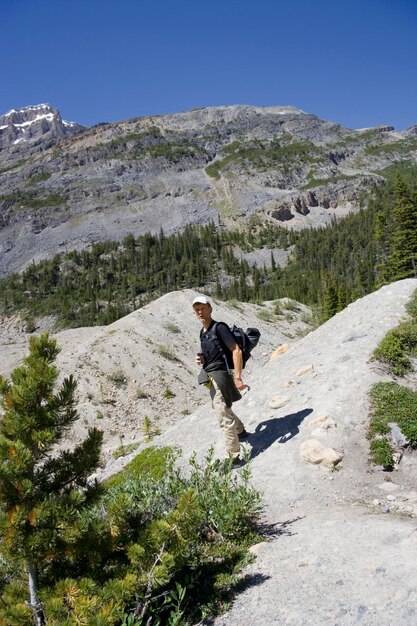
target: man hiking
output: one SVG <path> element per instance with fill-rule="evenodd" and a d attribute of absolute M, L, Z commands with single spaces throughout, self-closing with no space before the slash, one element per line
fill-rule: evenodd
<path fill-rule="evenodd" d="M 197 296 L 192 303 L 194 314 L 202 324 L 202 329 L 200 335 L 201 351 L 196 357 L 195 361 L 197 365 L 202 367 L 199 377 L 199 383 L 209 386 L 212 405 L 224 434 L 226 451 L 234 466 L 239 466 L 242 462 L 240 458 L 240 440 L 248 436 L 243 424 L 232 410 L 232 403 L 241 399 L 241 391 L 247 388 L 241 378 L 243 365 L 242 352 L 234 337 L 225 323 L 215 321 L 212 317 L 212 305 L 206 296 Z M 234 375 L 231 374 L 225 358 L 225 353 L 228 349 L 232 354 Z"/>

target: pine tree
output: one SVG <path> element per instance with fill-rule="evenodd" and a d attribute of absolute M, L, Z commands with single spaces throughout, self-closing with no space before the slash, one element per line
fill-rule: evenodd
<path fill-rule="evenodd" d="M 14 370 L 10 381 L 0 376 L 0 403 L 3 413 L 0 429 L 0 548 L 2 554 L 13 563 L 26 568 L 28 581 L 30 604 L 37 626 L 45 625 L 45 618 L 37 587 L 37 576 L 41 568 L 47 569 L 49 563 L 69 548 L 66 533 L 71 534 L 80 511 L 94 502 L 99 492 L 98 484 L 88 484 L 88 478 L 98 465 L 102 442 L 102 433 L 94 428 L 90 430 L 86 439 L 72 451 L 56 449 L 65 434 L 78 418 L 74 397 L 76 383 L 72 375 L 64 379 L 58 390 L 54 391 L 58 376 L 54 362 L 59 351 L 55 341 L 46 334 L 30 337 L 30 350 L 22 365 Z"/>
<path fill-rule="evenodd" d="M 324 321 L 330 318 L 337 313 L 338 307 L 338 294 L 336 289 L 327 277 L 324 282 L 325 284 L 323 295 L 323 305 L 322 303 Z"/>
<path fill-rule="evenodd" d="M 417 205 L 408 187 L 400 174 L 397 174 L 396 185 L 396 193 L 397 197 L 392 211 L 394 220 L 391 244 L 391 253 L 389 258 L 390 266 L 392 273 L 392 279 L 395 280 L 417 275 Z"/>

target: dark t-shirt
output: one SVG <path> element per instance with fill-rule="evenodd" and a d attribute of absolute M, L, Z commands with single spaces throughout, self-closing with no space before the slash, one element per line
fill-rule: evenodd
<path fill-rule="evenodd" d="M 210 366 L 219 365 L 215 369 L 227 370 L 223 355 L 213 339 L 215 338 L 213 335 L 213 327 L 216 322 L 213 320 L 208 329 L 200 334 L 201 348 L 204 358 L 204 368 L 212 369 Z M 236 341 L 229 328 L 225 323 L 221 322 L 217 323 L 216 334 L 218 339 L 226 350 L 234 346 Z"/>

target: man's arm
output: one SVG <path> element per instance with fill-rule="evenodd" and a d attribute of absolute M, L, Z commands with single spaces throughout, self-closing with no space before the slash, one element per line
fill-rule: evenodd
<path fill-rule="evenodd" d="M 234 379 L 237 389 L 242 390 L 248 387 L 243 382 L 241 376 L 243 367 L 243 363 L 242 352 L 238 344 L 234 342 L 234 346 L 229 347 L 232 353 L 234 368 Z"/>

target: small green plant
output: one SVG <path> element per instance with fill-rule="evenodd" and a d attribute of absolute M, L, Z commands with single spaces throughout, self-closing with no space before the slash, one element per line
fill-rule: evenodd
<path fill-rule="evenodd" d="M 181 328 L 177 325 L 176 324 L 171 322 L 168 322 L 164 324 L 164 328 L 173 333 L 176 334 L 181 332 Z"/>
<path fill-rule="evenodd" d="M 303 312 L 300 317 L 300 321 L 308 325 L 313 325 L 314 323 L 313 317 L 311 313 Z"/>
<path fill-rule="evenodd" d="M 166 387 L 164 391 L 163 395 L 165 399 L 171 399 L 175 397 L 177 395 L 168 387 Z"/>
<path fill-rule="evenodd" d="M 175 362 L 180 362 L 180 359 L 177 358 L 175 354 L 170 347 L 161 344 L 159 345 L 158 345 L 156 350 L 157 354 L 170 361 Z"/>
<path fill-rule="evenodd" d="M 116 387 L 122 387 L 126 386 L 127 382 L 127 378 L 125 374 L 121 368 L 115 370 L 108 375 L 108 380 L 113 383 Z"/>
<path fill-rule="evenodd" d="M 143 421 L 142 430 L 143 433 L 145 437 L 148 442 L 152 440 L 155 436 L 157 436 L 161 433 L 160 429 L 156 426 L 148 416 L 145 416 Z"/>
<path fill-rule="evenodd" d="M 23 320 L 25 324 L 25 332 L 28 333 L 32 333 L 36 331 L 37 325 L 36 327 L 36 322 L 34 318 L 30 313 L 26 312 L 25 312 L 23 316 Z"/>
<path fill-rule="evenodd" d="M 375 439 L 370 443 L 370 447 L 371 455 L 372 459 L 375 464 L 383 466 L 385 469 L 390 470 L 393 468 L 393 449 L 387 439 L 381 439 Z"/>
<path fill-rule="evenodd" d="M 31 177 L 27 182 L 27 186 L 32 186 L 44 181 L 48 180 L 50 178 L 51 174 L 47 172 L 41 172 Z"/>
<path fill-rule="evenodd" d="M 282 306 L 281 302 L 279 301 L 275 301 L 273 305 L 273 309 L 274 315 L 279 316 L 283 315 Z"/>
<path fill-rule="evenodd" d="M 368 436 L 370 440 L 371 455 L 374 462 L 389 467 L 393 466 L 392 455 L 392 447 L 389 440 L 390 430 L 389 423 L 397 423 L 412 447 L 417 447 L 417 393 L 395 382 L 380 382 L 373 386 L 370 393 L 370 398 L 372 406 L 371 417 L 368 432 Z M 385 462 L 380 462 L 383 457 Z"/>
<path fill-rule="evenodd" d="M 406 308 L 407 312 L 411 319 L 415 322 L 417 322 L 417 290 L 415 290 L 412 295 L 409 302 L 407 303 Z"/>
<path fill-rule="evenodd" d="M 267 322 L 272 322 L 274 316 L 270 309 L 262 309 L 257 312 L 257 317 L 261 320 Z"/>
<path fill-rule="evenodd" d="M 231 298 L 228 302 L 229 306 L 239 311 L 242 311 L 242 307 L 240 302 L 234 298 Z"/>
<path fill-rule="evenodd" d="M 295 312 L 300 310 L 299 304 L 293 300 L 289 299 L 282 301 L 282 307 L 287 310 Z"/>
<path fill-rule="evenodd" d="M 129 455 L 129 454 L 137 449 L 139 445 L 138 443 L 132 443 L 128 444 L 121 444 L 117 449 L 113 451 L 112 456 L 115 459 L 125 456 Z"/>
<path fill-rule="evenodd" d="M 138 386 L 136 390 L 136 398 L 139 399 L 145 399 L 149 397 L 149 394 L 140 386 Z"/>
<path fill-rule="evenodd" d="M 411 359 L 407 356 L 407 352 L 414 352 L 417 344 L 417 324 L 413 323 L 403 323 L 398 327 L 388 332 L 374 351 L 372 357 L 380 361 L 388 364 L 393 374 L 400 376 L 404 376 L 412 367 Z"/>

